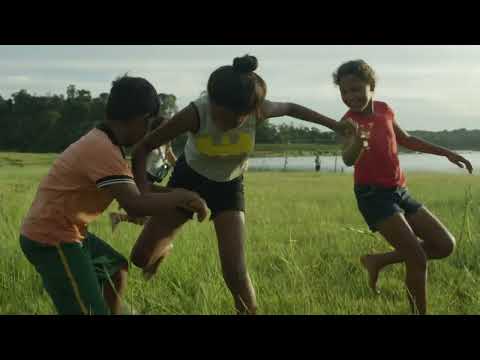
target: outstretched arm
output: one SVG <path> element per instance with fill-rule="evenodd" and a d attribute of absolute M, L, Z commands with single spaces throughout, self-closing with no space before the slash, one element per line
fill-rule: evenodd
<path fill-rule="evenodd" d="M 447 157 L 449 161 L 455 164 L 461 168 L 466 168 L 469 172 L 471 174 L 473 170 L 471 163 L 466 159 L 460 155 L 446 148 L 432 144 L 419 138 L 412 136 L 406 131 L 401 128 L 398 123 L 394 122 L 394 129 L 398 144 L 410 150 L 424 153 Z"/>
<path fill-rule="evenodd" d="M 208 208 L 204 200 L 196 193 L 182 189 L 174 189 L 168 192 L 162 193 L 151 193 L 141 194 L 138 189 L 134 184 L 116 184 L 105 187 L 119 203 L 122 208 L 126 211 L 129 216 L 136 217 L 140 217 L 156 215 L 163 215 L 170 212 L 175 209 L 180 209 L 196 213 L 199 221 L 203 221 L 207 216 L 208 212 Z"/>
<path fill-rule="evenodd" d="M 271 118 L 286 116 L 292 117 L 297 119 L 324 126 L 332 130 L 341 134 L 344 134 L 348 129 L 353 130 L 348 122 L 339 122 L 329 118 L 310 109 L 294 103 L 276 102 L 265 100 L 262 109 L 262 117 L 261 121 Z"/>

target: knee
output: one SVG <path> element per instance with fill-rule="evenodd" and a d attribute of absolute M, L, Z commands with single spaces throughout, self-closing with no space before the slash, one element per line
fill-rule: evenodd
<path fill-rule="evenodd" d="M 449 256 L 454 252 L 456 245 L 456 241 L 453 236 L 449 234 L 445 234 L 439 242 L 435 244 L 431 244 L 429 248 L 427 249 L 429 254 L 430 258 L 435 259 L 440 259 L 445 258 Z"/>
<path fill-rule="evenodd" d="M 454 235 L 448 235 L 439 250 L 439 257 L 444 258 L 450 256 L 455 251 L 456 245 L 456 239 L 452 236 Z"/>

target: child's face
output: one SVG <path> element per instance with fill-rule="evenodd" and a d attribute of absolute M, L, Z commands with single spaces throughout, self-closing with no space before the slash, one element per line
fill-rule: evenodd
<path fill-rule="evenodd" d="M 127 125 L 127 130 L 128 138 L 124 140 L 128 143 L 122 145 L 128 146 L 132 146 L 139 142 L 148 132 L 151 123 L 154 118 L 152 115 L 145 115 L 131 121 Z"/>
<path fill-rule="evenodd" d="M 354 112 L 362 112 L 366 111 L 368 106 L 371 102 L 373 97 L 373 92 L 370 85 L 356 76 L 354 75 L 346 75 L 340 79 L 339 84 L 341 94 L 343 102 Z"/>

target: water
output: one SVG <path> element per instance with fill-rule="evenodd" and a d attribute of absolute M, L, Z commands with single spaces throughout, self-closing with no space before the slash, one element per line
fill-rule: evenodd
<path fill-rule="evenodd" d="M 400 166 L 407 172 L 445 172 L 458 174 L 467 173 L 466 170 L 458 168 L 455 164 L 451 163 L 447 158 L 428 154 L 417 154 L 412 153 L 408 154 L 400 154 Z M 285 163 L 285 157 L 276 157 L 272 158 L 251 158 L 249 161 L 249 170 L 283 170 Z M 307 157 L 288 157 L 286 169 L 300 171 L 315 171 L 315 156 L 309 156 Z M 478 173 L 480 166 L 480 151 L 459 151 L 458 153 L 471 162 L 474 169 L 474 174 Z M 321 156 L 321 171 L 331 172 L 335 170 L 335 156 Z M 353 172 L 353 167 L 347 168 L 343 163 L 341 156 L 337 156 L 337 160 L 336 171 Z"/>

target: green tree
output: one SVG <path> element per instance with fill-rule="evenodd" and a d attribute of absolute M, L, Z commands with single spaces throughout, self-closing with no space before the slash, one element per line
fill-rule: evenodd
<path fill-rule="evenodd" d="M 159 114 L 169 119 L 177 112 L 178 112 L 178 108 L 176 103 L 177 99 L 175 95 L 171 94 L 167 94 L 161 93 L 158 96 L 158 97 L 160 101 L 160 107 Z"/>
<path fill-rule="evenodd" d="M 68 97 L 66 98 L 71 100 L 76 98 L 77 96 L 77 91 L 75 85 L 69 85 L 67 88 L 66 92 L 67 96 Z"/>

